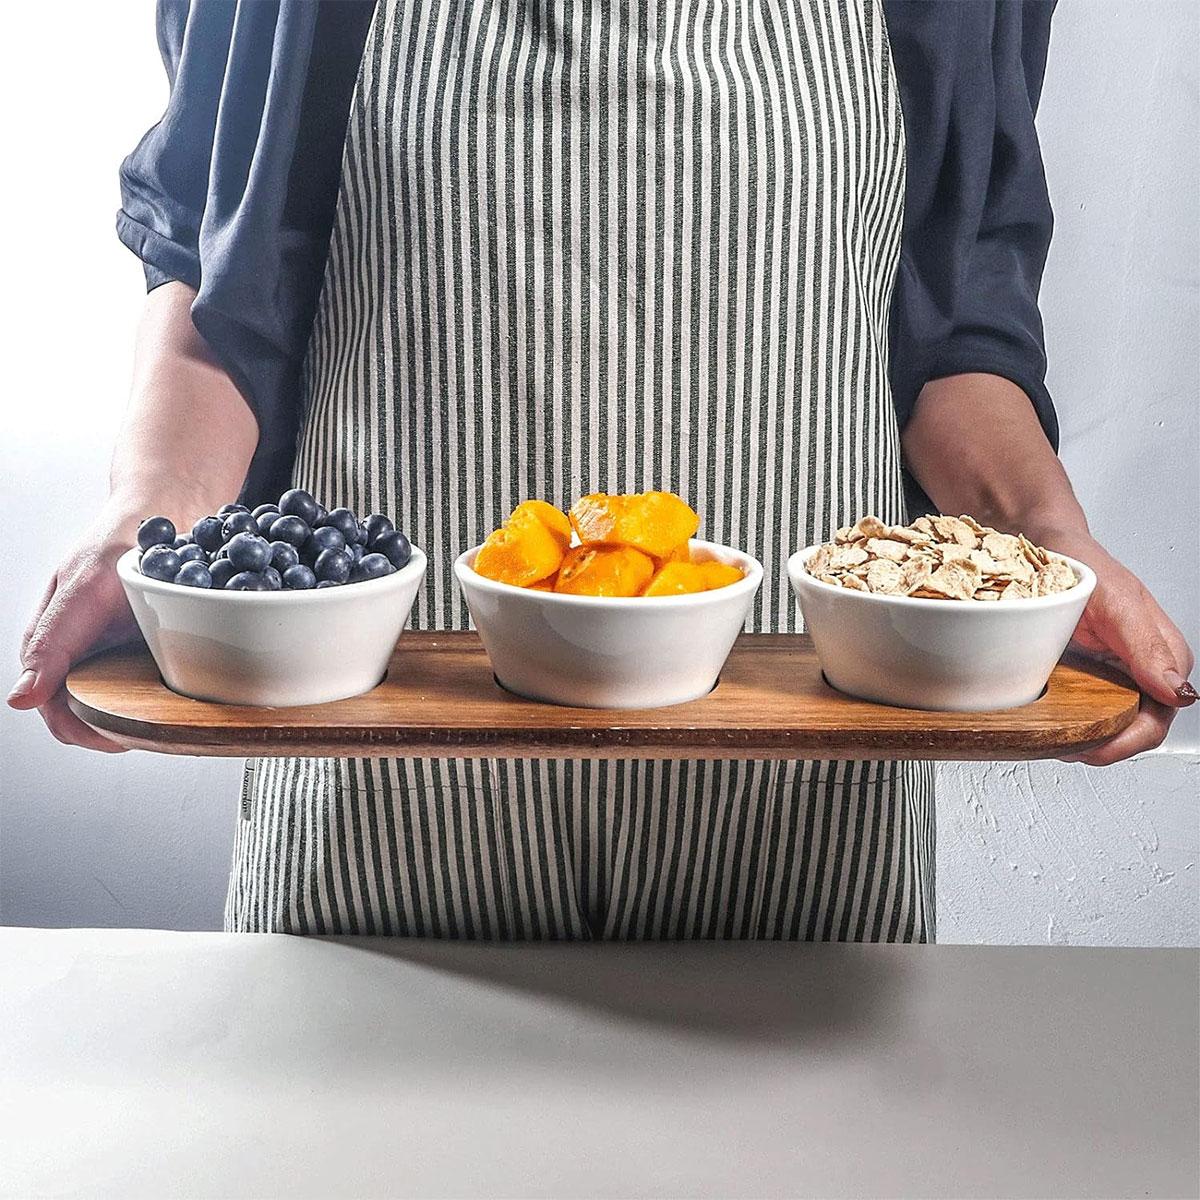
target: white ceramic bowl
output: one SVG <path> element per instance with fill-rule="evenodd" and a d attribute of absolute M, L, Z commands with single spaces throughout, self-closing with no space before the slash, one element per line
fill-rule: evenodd
<path fill-rule="evenodd" d="M 453 567 L 498 682 L 508 690 L 526 697 L 567 706 L 627 709 L 659 707 L 696 699 L 711 691 L 746 617 L 762 576 L 762 566 L 748 554 L 707 542 L 692 540 L 694 555 L 735 565 L 746 574 L 741 581 L 712 591 L 678 596 L 643 598 L 606 598 L 565 595 L 520 588 L 487 579 L 471 569 L 479 546 L 460 555 Z"/>
<path fill-rule="evenodd" d="M 846 589 L 816 579 L 805 571 L 805 564 L 818 547 L 813 545 L 790 556 L 788 574 L 827 681 L 838 690 L 863 699 L 911 708 L 948 711 L 991 711 L 1024 705 L 1037 699 L 1068 643 L 1096 584 L 1094 573 L 1081 562 L 1061 556 L 1074 569 L 1078 582 L 1072 589 L 1046 597 L 1004 602 L 948 601 L 878 595 Z"/>
<path fill-rule="evenodd" d="M 394 646 L 407 620 L 426 569 L 426 555 L 414 546 L 410 562 L 401 570 L 380 579 L 335 588 L 272 592 L 238 592 L 192 588 L 146 578 L 138 569 L 136 548 L 121 556 L 116 567 L 135 617 L 167 687 L 192 698 L 242 705 L 284 707 L 319 704 L 360 694 L 376 686 L 383 679 Z"/>

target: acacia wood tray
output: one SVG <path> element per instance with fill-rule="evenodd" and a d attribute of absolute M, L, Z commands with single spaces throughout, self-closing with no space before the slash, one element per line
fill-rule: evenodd
<path fill-rule="evenodd" d="M 126 746 L 172 754 L 217 756 L 476 757 L 732 758 L 1010 760 L 1054 757 L 1083 751 L 1122 730 L 1136 715 L 1139 697 L 1131 683 L 1097 665 L 1069 658 L 1057 666 L 1042 697 L 1028 706 L 994 713 L 941 713 L 884 706 L 849 698 L 825 684 L 809 637 L 795 634 L 749 634 L 739 637 L 716 688 L 701 700 L 650 710 L 573 709 L 527 700 L 503 690 L 495 681 L 481 643 L 474 633 L 407 632 L 399 639 L 386 680 L 364 696 L 316 706 L 277 709 L 230 706 L 181 697 L 166 688 L 143 645 L 107 651 L 75 667 L 67 682 L 70 707 L 85 722 Z"/>

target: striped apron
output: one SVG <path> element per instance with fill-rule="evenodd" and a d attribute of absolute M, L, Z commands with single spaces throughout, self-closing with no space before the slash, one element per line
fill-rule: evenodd
<path fill-rule="evenodd" d="M 413 613 L 414 628 L 467 629 L 468 614 L 450 573 L 455 554 L 483 539 L 522 498 L 539 497 L 563 506 L 585 491 L 676 490 L 700 512 L 702 536 L 749 550 L 766 568 L 749 627 L 793 631 L 798 621 L 783 569 L 787 553 L 868 512 L 903 520 L 897 429 L 887 381 L 888 313 L 899 248 L 904 170 L 902 121 L 880 4 L 869 0 L 380 0 L 350 114 L 335 229 L 305 372 L 307 409 L 295 478 L 329 504 L 391 514 L 429 554 L 431 567 Z M 933 796 L 929 764 L 849 762 L 259 760 L 248 767 L 226 915 L 229 929 L 486 938 L 740 938 L 922 940 L 933 938 Z"/>

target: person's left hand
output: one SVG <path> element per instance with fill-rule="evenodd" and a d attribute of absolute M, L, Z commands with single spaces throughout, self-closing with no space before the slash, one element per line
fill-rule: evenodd
<path fill-rule="evenodd" d="M 1142 582 L 1088 534 L 1047 533 L 1042 543 L 1088 564 L 1097 574 L 1097 585 L 1074 635 L 1073 644 L 1089 654 L 1119 667 L 1134 680 L 1143 693 L 1139 712 L 1131 724 L 1114 738 L 1083 754 L 1064 759 L 1104 767 L 1160 745 L 1177 711 L 1194 703 L 1199 696 L 1187 678 L 1194 665 L 1194 656 L 1184 637 Z"/>

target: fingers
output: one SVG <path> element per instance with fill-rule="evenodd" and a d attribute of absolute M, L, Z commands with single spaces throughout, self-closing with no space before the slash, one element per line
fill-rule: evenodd
<path fill-rule="evenodd" d="M 1160 704 L 1148 697 L 1143 697 L 1138 713 L 1127 728 L 1105 743 L 1081 755 L 1064 756 L 1064 761 L 1078 762 L 1097 767 L 1108 766 L 1157 747 L 1165 738 L 1175 714 L 1174 708 Z"/>
<path fill-rule="evenodd" d="M 40 714 L 47 728 L 59 742 L 105 753 L 124 753 L 127 748 L 105 737 L 78 718 L 68 707 L 65 691 L 60 691 L 41 707 Z"/>

